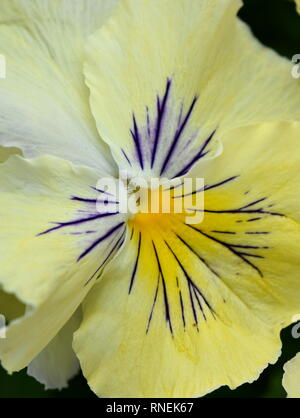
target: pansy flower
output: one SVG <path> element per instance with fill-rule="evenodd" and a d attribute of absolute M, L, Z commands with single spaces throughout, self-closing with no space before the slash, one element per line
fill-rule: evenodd
<path fill-rule="evenodd" d="M 9 320 L 5 339 L 0 339 L 0 356 L 4 367 L 10 372 L 28 367 L 29 373 L 50 387 L 61 387 L 78 371 L 78 362 L 92 390 L 103 397 L 185 397 L 200 396 L 225 384 L 231 388 L 256 379 L 267 365 L 276 361 L 281 349 L 280 332 L 298 311 L 300 284 L 298 272 L 300 266 L 299 185 L 300 83 L 291 76 L 291 63 L 255 41 L 248 27 L 236 17 L 241 2 L 237 0 L 122 0 L 118 2 L 93 0 L 33 0 L 25 2 L 3 0 L 0 5 L 0 52 L 7 61 L 7 77 L 0 82 L 0 145 L 20 148 L 24 157 L 12 156 L 0 166 L 1 206 L 0 255 L 3 313 Z M 164 213 L 161 208 L 155 213 L 128 213 L 120 210 L 119 195 L 99 186 L 104 179 L 119 185 L 119 173 L 126 173 L 128 181 L 145 180 L 148 195 L 152 178 L 161 180 L 155 192 L 161 200 L 167 196 L 172 209 L 184 196 L 191 205 L 180 212 Z M 187 179 L 204 179 L 203 185 L 186 192 L 181 184 Z M 187 218 L 199 215 L 201 219 L 198 223 L 187 222 Z M 130 187 L 127 198 L 136 197 L 136 189 Z M 5 314 L 14 302 L 17 314 Z M 198 196 L 204 198 L 204 205 L 194 206 Z"/>

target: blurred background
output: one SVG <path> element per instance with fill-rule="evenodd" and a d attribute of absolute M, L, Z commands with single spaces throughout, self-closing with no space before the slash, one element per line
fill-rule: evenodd
<path fill-rule="evenodd" d="M 241 19 L 248 23 L 256 37 L 264 44 L 274 49 L 280 54 L 290 58 L 296 54 L 300 54 L 300 16 L 297 15 L 293 1 L 289 0 L 244 0 L 244 5 L 239 14 Z M 276 365 L 270 366 L 263 372 L 258 381 L 252 384 L 246 384 L 233 391 L 226 388 L 221 388 L 206 397 L 215 398 L 219 397 L 228 398 L 282 398 L 286 395 L 281 383 L 283 374 L 283 365 L 300 350 L 300 339 L 292 339 L 291 326 L 282 332 L 283 353 Z M 26 375 L 26 370 L 9 376 L 0 366 L 0 398 L 10 397 L 35 398 L 87 398 L 96 396 L 90 390 L 84 378 L 80 375 L 71 381 L 68 389 L 60 391 L 45 391 L 43 386 L 30 377 Z"/>

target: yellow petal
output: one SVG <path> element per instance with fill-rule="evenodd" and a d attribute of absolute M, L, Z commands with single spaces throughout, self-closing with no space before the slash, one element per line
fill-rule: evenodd
<path fill-rule="evenodd" d="M 72 316 L 66 324 L 44 349 L 29 365 L 27 369 L 27 374 L 35 378 L 41 383 L 45 385 L 45 389 L 61 389 L 68 386 L 68 381 L 78 373 L 80 367 L 78 360 L 73 352 L 72 345 L 73 334 L 80 324 L 81 318 L 81 311 L 78 309 Z"/>
<path fill-rule="evenodd" d="M 299 310 L 300 227 L 299 222 L 299 166 L 300 162 L 299 143 L 300 123 L 276 123 L 237 129 L 224 136 L 224 152 L 220 157 L 207 163 L 204 171 L 205 189 L 204 219 L 201 223 L 193 225 L 186 223 L 186 214 L 140 213 L 130 220 L 131 233 L 123 251 L 108 268 L 101 281 L 88 296 L 84 304 L 83 322 L 75 335 L 74 347 L 84 373 L 92 389 L 100 396 L 113 397 L 184 397 L 201 396 L 224 384 L 234 389 L 243 383 L 255 380 L 267 365 L 276 361 L 281 349 L 280 330 L 291 322 L 293 317 Z M 180 193 L 174 189 L 174 200 Z"/>
<path fill-rule="evenodd" d="M 288 398 L 300 398 L 300 353 L 298 353 L 294 358 L 285 364 L 284 369 L 285 372 L 283 378 L 283 385 L 288 395 Z"/>
<path fill-rule="evenodd" d="M 291 66 L 289 62 L 258 43 L 244 24 L 237 19 L 236 14 L 241 2 L 237 0 L 163 0 L 125 0 L 120 3 L 116 12 L 105 26 L 89 38 L 85 71 L 87 83 L 91 91 L 91 104 L 100 134 L 109 145 L 120 167 L 127 170 L 133 177 L 143 170 L 145 176 L 164 176 L 171 178 L 182 175 L 195 163 L 201 159 L 210 157 L 218 152 L 218 141 L 228 129 L 264 121 L 291 120 L 300 116 L 300 82 L 291 77 Z"/>
<path fill-rule="evenodd" d="M 300 13 L 300 0 L 294 0 L 296 1 L 297 9 L 298 13 Z"/>
<path fill-rule="evenodd" d="M 25 316 L 17 319 L 10 324 L 7 330 L 7 338 L 0 340 L 0 357 L 5 368 L 11 371 L 18 370 L 26 366 L 53 338 L 74 312 L 85 296 L 101 271 L 121 245 L 125 233 L 123 216 L 115 211 L 101 211 L 102 200 L 97 211 L 94 199 L 102 196 L 101 192 L 94 189 L 101 174 L 93 169 L 79 168 L 55 157 L 41 157 L 35 160 L 25 160 L 19 157 L 11 157 L 8 161 L 0 165 L 0 216 L 1 220 L 0 239 L 0 282 L 5 292 L 13 294 L 27 307 Z"/>
<path fill-rule="evenodd" d="M 6 61 L 6 78 L 0 80 L 0 144 L 9 147 L 15 146 L 21 148 L 26 157 L 34 157 L 43 154 L 51 154 L 75 162 L 102 169 L 112 174 L 115 167 L 107 147 L 98 136 L 88 103 L 88 90 L 84 83 L 82 71 L 84 44 L 86 37 L 94 30 L 100 27 L 110 13 L 116 1 L 100 0 L 53 0 L 30 0 L 25 2 L 17 0 L 2 0 L 0 7 L 0 53 Z"/>

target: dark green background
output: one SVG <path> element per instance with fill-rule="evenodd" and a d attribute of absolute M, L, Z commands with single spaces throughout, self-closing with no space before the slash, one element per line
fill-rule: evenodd
<path fill-rule="evenodd" d="M 281 54 L 290 58 L 295 54 L 300 53 L 300 17 L 296 14 L 294 2 L 288 0 L 244 0 L 244 6 L 240 13 L 240 17 L 250 25 L 256 37 L 261 40 L 264 44 L 273 48 Z M 222 388 L 207 396 L 208 397 L 253 397 L 285 397 L 286 395 L 281 383 L 283 372 L 283 366 L 285 362 L 293 357 L 300 348 L 300 340 L 293 339 L 291 335 L 291 327 L 282 332 L 283 348 L 283 353 L 276 365 L 268 367 L 261 376 L 258 381 L 250 385 L 245 384 L 233 392 L 226 388 Z M 72 380 L 68 389 L 61 391 L 44 391 L 43 386 L 38 383 L 34 379 L 27 376 L 25 371 L 16 373 L 12 376 L 8 376 L 5 371 L 0 369 L 0 398 L 9 397 L 16 397 L 79 398 L 86 398 L 95 396 L 89 389 L 84 378 L 79 376 Z"/>

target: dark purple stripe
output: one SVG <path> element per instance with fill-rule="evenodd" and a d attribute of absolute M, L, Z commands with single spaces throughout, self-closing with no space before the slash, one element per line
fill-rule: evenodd
<path fill-rule="evenodd" d="M 198 296 L 198 294 L 199 294 L 201 298 L 201 293 L 197 287 L 193 284 L 191 284 L 194 294 L 200 310 L 202 314 L 205 321 L 207 320 L 204 310 L 202 306 L 202 304 Z"/>
<path fill-rule="evenodd" d="M 87 230 L 89 231 L 76 232 L 72 232 L 69 234 L 74 235 L 79 235 L 90 234 L 95 233 L 98 231 L 94 230 L 95 231 L 91 230 Z"/>
<path fill-rule="evenodd" d="M 191 287 L 191 284 L 188 280 L 188 287 L 190 299 L 192 310 L 194 318 L 197 331 L 199 332 L 198 319 L 197 313 L 194 302 L 194 299 Z"/>
<path fill-rule="evenodd" d="M 131 162 L 123 148 L 121 148 L 121 150 L 123 154 L 130 166 L 132 166 Z"/>
<path fill-rule="evenodd" d="M 194 282 L 185 269 L 177 256 L 173 250 L 167 242 L 165 240 L 165 243 L 173 255 L 185 276 L 187 280 L 187 282 L 197 289 L 197 291 L 211 312 L 214 314 L 214 310 L 204 295 L 198 287 Z M 195 254 L 199 257 L 199 256 L 196 252 Z"/>
<path fill-rule="evenodd" d="M 262 259 L 266 257 L 260 255 L 247 253 L 245 252 L 239 252 L 240 255 L 248 256 L 249 257 L 260 258 Z"/>
<path fill-rule="evenodd" d="M 205 151 L 206 148 L 209 144 L 213 138 L 216 132 L 216 129 L 205 142 L 200 150 L 190 162 L 179 172 L 174 176 L 172 177 L 174 178 L 179 177 L 187 173 L 194 164 L 210 152 L 211 151 Z"/>
<path fill-rule="evenodd" d="M 154 251 L 158 267 L 160 275 L 162 279 L 163 289 L 164 300 L 165 310 L 165 316 L 166 320 L 169 325 L 170 330 L 171 334 L 173 334 L 173 330 L 171 321 L 170 308 L 169 304 L 168 297 L 165 280 L 164 277 L 161 266 L 156 247 L 153 241 L 152 242 Z"/>
<path fill-rule="evenodd" d="M 215 275 L 220 278 L 220 276 L 210 265 L 202 256 L 187 243 L 182 237 L 177 234 L 176 233 L 177 238 L 195 255 L 211 272 Z"/>
<path fill-rule="evenodd" d="M 97 199 L 97 203 L 102 203 L 106 205 L 107 204 L 113 204 L 118 205 L 119 203 L 119 201 L 110 201 L 101 199 Z"/>
<path fill-rule="evenodd" d="M 139 260 L 141 245 L 141 238 L 142 240 L 141 232 L 139 232 L 139 236 L 138 247 L 136 260 L 134 266 L 131 277 L 129 289 L 128 293 L 130 294 L 132 289 L 136 274 Z"/>
<path fill-rule="evenodd" d="M 104 235 L 99 238 L 95 241 L 94 241 L 92 245 L 91 245 L 78 257 L 77 261 L 79 261 L 92 251 L 92 250 L 102 242 L 105 240 L 121 227 L 124 225 L 124 222 L 122 222 L 120 223 L 111 229 Z"/>
<path fill-rule="evenodd" d="M 86 198 L 76 197 L 78 196 L 73 196 L 70 198 L 72 201 L 76 201 L 90 203 L 97 203 L 97 199 Z"/>
<path fill-rule="evenodd" d="M 153 147 L 151 161 L 151 168 L 153 168 L 157 152 L 160 137 L 163 119 L 163 118 L 165 114 L 167 101 L 169 96 L 170 89 L 172 82 L 172 80 L 168 78 L 167 81 L 165 93 L 163 99 L 162 104 L 160 104 L 160 100 L 158 96 L 157 107 L 157 116 L 155 132 L 154 144 Z"/>
<path fill-rule="evenodd" d="M 185 316 L 183 300 L 181 290 L 179 284 L 178 277 L 176 277 L 176 282 L 179 294 L 180 304 L 181 309 L 181 313 L 184 329 L 186 325 L 185 319 Z"/>
<path fill-rule="evenodd" d="M 257 209 L 248 209 L 248 208 L 253 206 L 260 202 L 264 201 L 268 198 L 265 197 L 250 203 L 244 206 L 240 207 L 236 209 L 225 210 L 221 210 L 199 209 L 194 209 L 188 208 L 187 210 L 198 212 L 217 213 L 221 214 L 222 213 L 228 213 L 259 214 L 265 214 L 275 216 L 285 217 L 285 215 L 280 213 L 267 211 L 262 207 L 261 207 Z M 256 220 L 261 218 L 253 218 L 253 220 Z M 248 220 L 248 222 L 250 221 L 252 220 Z"/>
<path fill-rule="evenodd" d="M 150 326 L 152 320 L 153 314 L 157 299 L 159 287 L 160 279 L 160 274 L 159 272 L 157 283 L 155 294 L 151 310 L 148 321 L 147 329 L 146 330 L 146 334 L 148 334 Z"/>
<path fill-rule="evenodd" d="M 179 296 L 180 300 L 181 312 L 184 329 L 186 327 L 185 314 L 184 306 L 183 301 L 181 290 L 179 290 Z"/>
<path fill-rule="evenodd" d="M 134 141 L 138 157 L 140 165 L 143 170 L 144 166 L 144 162 L 143 160 L 141 138 L 138 128 L 134 112 L 133 115 L 133 123 L 134 127 L 133 130 L 130 130 L 132 137 Z"/>
<path fill-rule="evenodd" d="M 266 235 L 270 233 L 270 232 L 265 231 L 259 232 L 261 231 L 257 231 L 253 232 L 245 232 L 245 234 L 253 235 L 251 234 L 255 235 L 256 234 L 261 234 Z"/>
<path fill-rule="evenodd" d="M 248 245 L 232 244 L 228 244 L 232 247 L 238 248 L 251 249 L 267 249 L 270 247 L 264 246 L 256 246 Z"/>
<path fill-rule="evenodd" d="M 117 201 L 109 201 L 105 199 L 101 199 L 97 198 L 98 199 L 83 198 L 75 196 L 74 196 L 70 198 L 72 199 L 70 200 L 76 201 L 88 203 L 97 203 L 114 204 L 119 204 L 119 202 Z"/>
<path fill-rule="evenodd" d="M 175 185 L 173 185 L 165 189 L 162 190 L 164 191 L 169 191 L 174 190 L 182 186 L 184 183 L 182 180 L 179 184 Z"/>
<path fill-rule="evenodd" d="M 239 209 L 227 210 L 217 210 L 201 209 L 197 209 L 187 208 L 187 210 L 191 211 L 200 212 L 224 214 L 226 213 L 229 214 L 233 214 L 237 213 L 242 214 L 265 214 L 274 216 L 285 217 L 285 215 L 283 214 L 272 212 L 264 211 L 263 209 L 243 210 Z M 247 220 L 249 223 L 249 221 L 261 219 L 262 218 L 254 218 L 251 220 Z"/>
<path fill-rule="evenodd" d="M 104 190 L 99 189 L 93 186 L 91 186 L 92 189 L 103 194 L 105 194 L 109 196 L 114 196 L 114 195 Z"/>
<path fill-rule="evenodd" d="M 229 182 L 234 180 L 239 177 L 238 175 L 226 179 L 218 183 L 216 183 L 212 185 L 207 185 L 201 188 L 189 193 L 183 195 L 177 196 L 173 196 L 174 200 L 176 198 L 181 198 L 196 194 L 201 192 L 206 191 L 211 189 L 216 188 L 228 183 Z"/>
<path fill-rule="evenodd" d="M 131 235 L 130 238 L 130 242 L 132 240 L 134 233 L 134 227 L 132 227 Z"/>
<path fill-rule="evenodd" d="M 120 237 L 115 244 L 107 256 L 101 264 L 93 274 L 88 280 L 85 284 L 85 286 L 90 282 L 101 269 L 105 264 L 117 248 L 119 244 L 124 237 L 124 235 L 125 231 L 124 230 Z M 99 277 L 98 275 L 97 279 Z"/>
<path fill-rule="evenodd" d="M 236 234 L 236 232 L 230 231 L 225 231 L 215 230 L 210 231 L 214 233 L 227 234 L 232 235 Z"/>
<path fill-rule="evenodd" d="M 199 332 L 198 323 L 198 319 L 196 310 L 193 298 L 193 295 L 191 291 L 191 284 L 186 275 L 184 274 L 187 280 L 187 282 L 189 293 L 190 300 L 193 316 L 194 318 L 197 331 Z M 166 244 L 170 251 L 173 255 L 180 267 L 180 263 L 176 255 L 172 249 L 168 244 L 166 241 Z"/>
<path fill-rule="evenodd" d="M 234 176 L 233 176 L 222 181 L 218 183 L 216 183 L 212 185 L 206 185 L 204 189 L 205 191 L 221 186 L 238 178 L 240 176 L 238 175 Z"/>
<path fill-rule="evenodd" d="M 169 162 L 171 159 L 178 144 L 180 138 L 189 120 L 195 105 L 199 97 L 195 97 L 181 125 L 177 131 L 171 144 L 168 152 L 162 165 L 161 172 L 160 170 L 160 175 L 162 175 L 165 171 Z"/>
<path fill-rule="evenodd" d="M 209 235 L 193 226 L 189 224 L 185 225 L 190 228 L 204 236 L 209 239 L 219 244 L 225 248 L 226 248 L 232 253 L 241 259 L 255 270 L 256 270 L 260 277 L 263 277 L 263 274 L 261 270 L 255 265 L 248 260 L 245 255 L 244 255 L 233 247 L 243 248 L 246 246 L 240 246 L 234 245 L 227 243 Z"/>
<path fill-rule="evenodd" d="M 146 109 L 147 115 L 147 132 L 150 139 L 151 133 L 150 120 L 149 109 L 147 105 Z"/>
<path fill-rule="evenodd" d="M 240 210 L 242 210 L 253 206 L 261 202 L 266 200 L 267 198 L 268 197 L 263 197 L 265 198 L 262 198 L 246 205 L 240 208 Z"/>
<path fill-rule="evenodd" d="M 40 236 L 61 228 L 62 228 L 79 224 L 92 221 L 97 219 L 105 217 L 112 216 L 119 214 L 119 212 L 115 212 L 111 213 L 106 213 L 98 214 L 94 216 L 87 218 L 83 218 L 76 220 L 68 222 L 62 223 L 58 223 L 58 225 L 45 231 L 38 234 L 37 236 Z"/>

